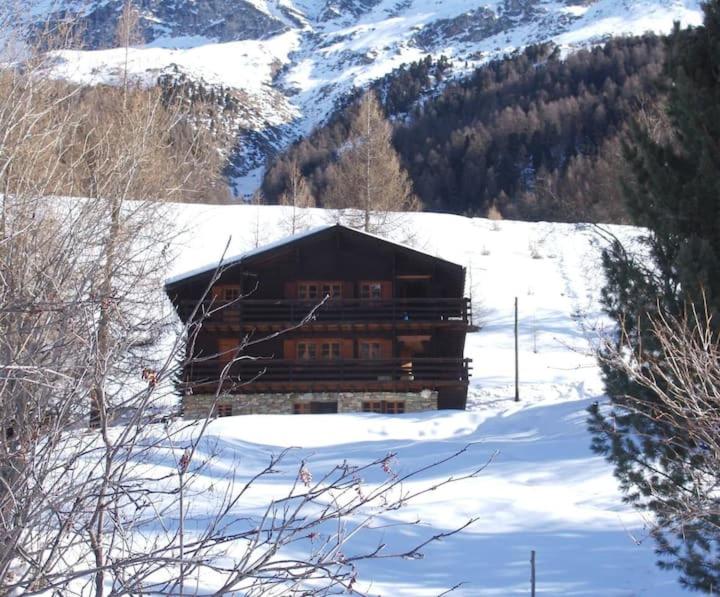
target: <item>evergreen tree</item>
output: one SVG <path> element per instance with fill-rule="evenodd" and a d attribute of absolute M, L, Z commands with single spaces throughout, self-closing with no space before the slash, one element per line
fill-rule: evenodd
<path fill-rule="evenodd" d="M 720 72 L 720 0 L 706 3 L 704 27 L 682 32 L 677 27 L 668 40 L 666 73 L 670 86 L 668 116 L 672 129 L 663 136 L 637 126 L 625 151 L 634 175 L 625 187 L 627 207 L 637 224 L 647 227 L 646 245 L 647 255 L 643 260 L 629 255 L 617 241 L 603 256 L 608 280 L 604 292 L 605 310 L 622 326 L 634 352 L 640 355 L 640 364 L 673 359 L 673 354 L 662 354 L 653 335 L 648 333 L 650 320 L 658 315 L 683 318 L 693 304 L 701 308 L 707 303 L 711 323 L 720 306 Z M 656 395 L 638 384 L 626 371 L 604 362 L 606 389 L 613 407 L 609 413 L 597 406 L 592 407 L 590 421 L 594 449 L 609 459 L 630 503 L 652 512 L 658 525 L 654 535 L 660 566 L 681 571 L 680 581 L 688 589 L 710 593 L 720 588 L 720 496 L 710 496 L 719 506 L 709 518 L 682 510 L 685 497 L 704 488 L 709 475 L 720 483 L 720 472 L 708 466 L 707 449 L 693 440 L 687 429 L 669 424 Z"/>

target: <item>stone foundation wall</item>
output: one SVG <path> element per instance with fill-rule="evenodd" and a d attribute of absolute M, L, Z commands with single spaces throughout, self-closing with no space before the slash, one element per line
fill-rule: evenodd
<path fill-rule="evenodd" d="M 245 394 L 225 395 L 220 397 L 218 404 L 232 404 L 232 414 L 293 414 L 293 404 L 298 403 L 321 402 L 338 402 L 338 413 L 362 412 L 362 402 L 367 401 L 405 401 L 405 412 L 417 412 L 437 409 L 437 391 L 424 390 L 418 393 L 392 392 L 331 392 L 309 393 L 257 394 Z M 183 414 L 186 419 L 204 418 L 208 413 L 214 399 L 214 395 L 198 394 L 183 397 Z"/>

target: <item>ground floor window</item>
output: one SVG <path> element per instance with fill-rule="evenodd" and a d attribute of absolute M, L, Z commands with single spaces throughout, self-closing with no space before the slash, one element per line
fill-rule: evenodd
<path fill-rule="evenodd" d="M 218 417 L 225 417 L 232 416 L 233 412 L 232 411 L 232 404 L 217 404 L 217 413 Z"/>
<path fill-rule="evenodd" d="M 303 403 L 294 403 L 293 410 L 294 414 L 333 414 L 338 412 L 338 403 L 335 401 L 329 401 L 323 402 L 313 401 L 315 402 Z"/>
<path fill-rule="evenodd" d="M 405 412 L 405 401 L 364 401 L 362 404 L 362 411 L 366 412 L 386 414 L 401 414 Z"/>

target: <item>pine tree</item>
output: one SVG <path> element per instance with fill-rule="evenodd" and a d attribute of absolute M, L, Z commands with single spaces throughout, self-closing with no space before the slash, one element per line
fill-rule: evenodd
<path fill-rule="evenodd" d="M 392 128 L 384 116 L 376 95 L 370 91 L 361 100 L 357 113 L 351 123 L 348 142 L 341 149 L 339 161 L 330 167 L 328 175 L 328 184 L 323 200 L 324 205 L 338 210 L 339 220 L 368 232 L 387 232 L 397 224 L 397 219 L 392 213 L 418 209 L 418 202 L 413 192 L 411 183 L 406 172 L 401 166 L 397 153 L 392 144 Z"/>
<path fill-rule="evenodd" d="M 617 241 L 603 256 L 608 281 L 603 294 L 606 311 L 622 326 L 634 351 L 651 359 L 672 359 L 673 354 L 661 354 L 655 338 L 648 332 L 650 320 L 657 315 L 682 318 L 692 305 L 707 303 L 711 321 L 717 322 L 720 305 L 720 77 L 716 66 L 720 63 L 720 1 L 714 0 L 705 5 L 705 26 L 685 32 L 677 28 L 669 38 L 666 71 L 669 93 L 668 115 L 671 129 L 668 135 L 655 135 L 649 130 L 636 127 L 625 152 L 634 174 L 625 186 L 626 204 L 636 223 L 649 229 L 645 239 L 648 259 L 633 258 Z M 613 407 L 609 414 L 596 405 L 591 409 L 590 426 L 594 450 L 609 458 L 629 502 L 652 513 L 658 525 L 654 535 L 660 566 L 681 571 L 680 583 L 692 590 L 710 593 L 720 588 L 720 508 L 716 516 L 699 518 L 689 511 L 678 517 L 681 499 L 700 489 L 698 477 L 708 456 L 705 449 L 691 438 L 687 430 L 667 423 L 657 396 L 640 385 L 623 370 L 604 363 L 605 385 Z M 720 482 L 720 471 L 709 471 Z"/>

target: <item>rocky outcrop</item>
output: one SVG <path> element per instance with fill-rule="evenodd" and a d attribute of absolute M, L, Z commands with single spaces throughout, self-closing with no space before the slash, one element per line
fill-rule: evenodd
<path fill-rule="evenodd" d="M 540 0 L 507 0 L 495 10 L 483 5 L 452 18 L 437 20 L 420 30 L 413 38 L 414 43 L 426 51 L 432 51 L 438 46 L 449 42 L 466 43 L 477 43 L 498 34 L 509 30 L 516 26 L 536 20 L 545 13 Z"/>
<path fill-rule="evenodd" d="M 197 0 L 190 2 L 183 0 L 136 0 L 135 5 L 141 12 L 141 26 L 143 37 L 148 44 L 162 37 L 173 38 L 191 36 L 200 36 L 219 42 L 250 39 L 260 39 L 285 31 L 288 26 L 284 19 L 266 14 L 246 0 Z M 48 18 L 51 23 L 74 22 L 82 33 L 83 47 L 91 49 L 108 48 L 116 45 L 115 34 L 124 0 L 94 1 L 81 12 L 62 10 L 51 13 Z M 290 13 L 285 12 L 288 21 L 293 17 Z"/>

